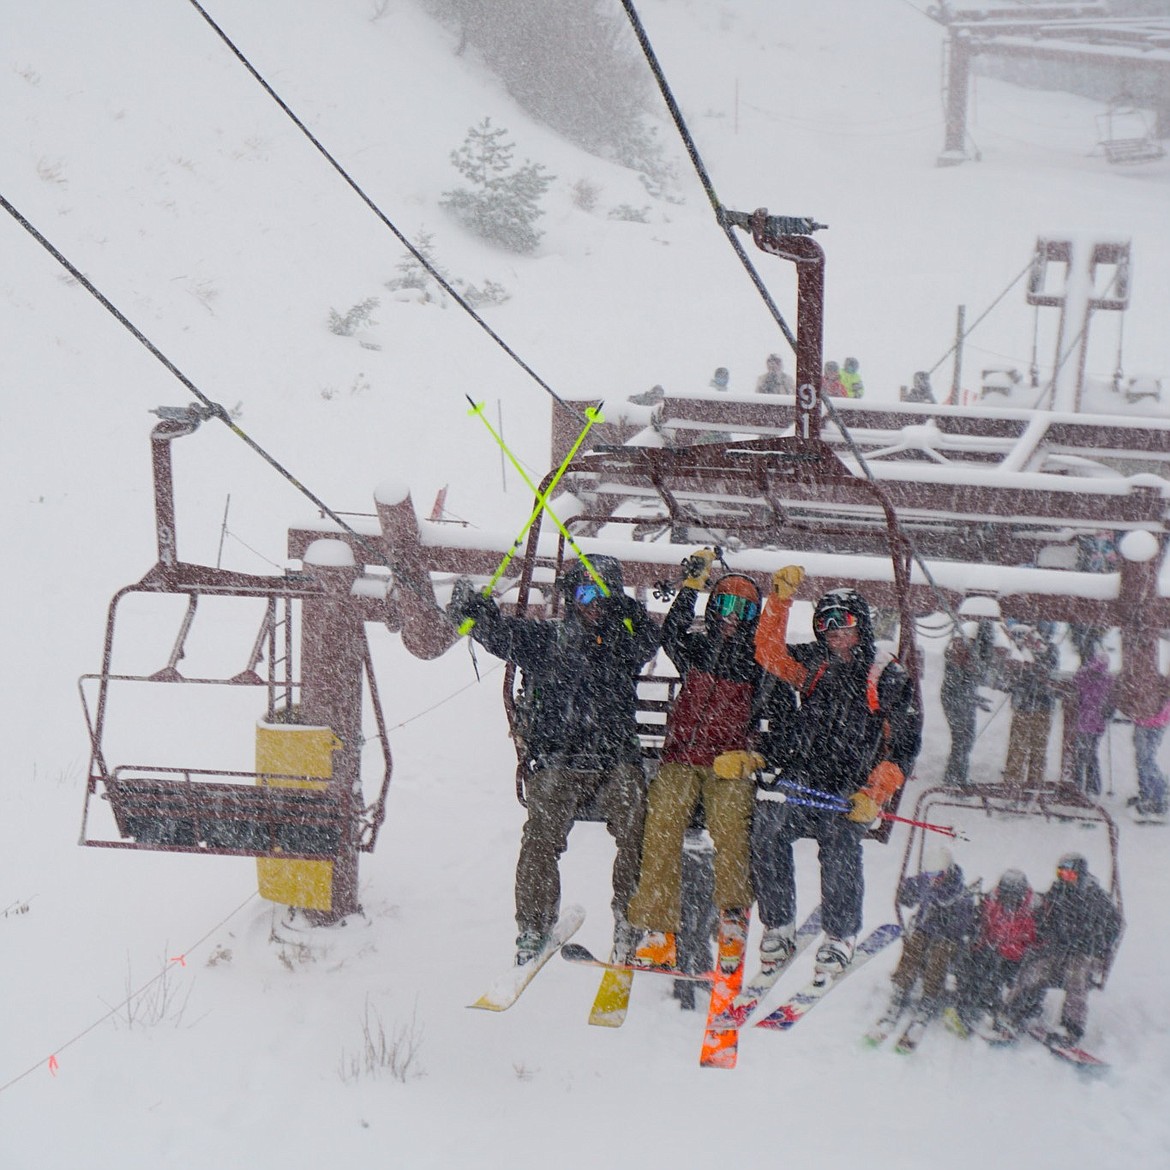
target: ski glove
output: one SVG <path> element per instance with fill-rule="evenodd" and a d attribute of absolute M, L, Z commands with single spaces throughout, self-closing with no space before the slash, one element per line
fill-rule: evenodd
<path fill-rule="evenodd" d="M 747 779 L 756 771 L 766 766 L 764 758 L 759 753 L 743 750 L 736 750 L 723 753 L 714 758 L 713 767 L 716 777 L 722 779 Z"/>
<path fill-rule="evenodd" d="M 879 817 L 881 807 L 865 789 L 855 792 L 849 799 L 850 811 L 846 813 L 846 818 L 850 821 L 863 824 L 870 824 Z"/>
<path fill-rule="evenodd" d="M 470 578 L 462 577 L 457 579 L 453 586 L 450 601 L 447 608 L 448 617 L 458 626 L 466 617 L 478 618 L 491 608 L 491 603 L 476 589 Z"/>
<path fill-rule="evenodd" d="M 868 824 L 877 819 L 881 811 L 881 807 L 899 790 L 904 781 L 904 775 L 900 767 L 889 761 L 882 761 L 871 771 L 867 780 L 867 785 L 849 798 L 850 810 L 845 816 L 851 821 L 864 824 Z"/>
<path fill-rule="evenodd" d="M 803 566 L 789 565 L 775 571 L 772 577 L 772 584 L 773 594 L 780 600 L 787 600 L 793 596 L 804 578 L 805 572 Z"/>
<path fill-rule="evenodd" d="M 710 548 L 704 548 L 690 555 L 684 562 L 684 569 L 689 575 L 683 580 L 683 586 L 697 590 L 704 589 L 708 581 L 712 566 L 716 558 L 714 550 Z"/>

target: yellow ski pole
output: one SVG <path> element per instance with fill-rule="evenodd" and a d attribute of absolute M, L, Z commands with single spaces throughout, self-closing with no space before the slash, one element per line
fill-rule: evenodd
<path fill-rule="evenodd" d="M 560 465 L 543 493 L 535 487 L 515 457 L 484 415 L 484 403 L 477 404 L 468 396 L 472 409 L 467 413 L 478 415 L 526 484 L 535 492 L 536 503 L 532 513 L 520 531 L 492 577 L 481 592 L 488 598 L 518 550 L 526 534 L 538 518 L 542 510 L 546 510 L 575 549 L 575 544 L 548 505 L 549 498 L 594 425 L 605 420 L 598 409 L 591 407 L 585 408 L 586 424 Z M 606 597 L 610 590 L 595 573 L 578 548 L 578 554 Z M 475 626 L 475 619 L 467 616 L 459 627 L 459 633 L 464 636 Z"/>

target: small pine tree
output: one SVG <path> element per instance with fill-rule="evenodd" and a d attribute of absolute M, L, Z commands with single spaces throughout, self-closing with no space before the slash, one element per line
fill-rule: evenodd
<path fill-rule="evenodd" d="M 544 213 L 539 202 L 556 176 L 547 173 L 542 165 L 528 161 L 514 169 L 512 165 L 514 143 L 505 141 L 506 130 L 492 128 L 489 117 L 478 126 L 470 128 L 462 146 L 451 154 L 451 162 L 471 185 L 444 192 L 440 200 L 442 206 L 450 208 L 466 226 L 484 238 L 515 252 L 532 252 L 543 234 L 533 226 Z"/>

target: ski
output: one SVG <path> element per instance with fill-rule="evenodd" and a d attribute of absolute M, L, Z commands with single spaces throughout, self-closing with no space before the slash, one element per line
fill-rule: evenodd
<path fill-rule="evenodd" d="M 895 1044 L 894 1049 L 899 1054 L 911 1054 L 916 1051 L 926 1030 L 930 1019 L 916 1015 L 906 1027 Z"/>
<path fill-rule="evenodd" d="M 725 1012 L 712 1022 L 712 1026 L 718 1030 L 742 1027 L 761 1001 L 766 997 L 780 977 L 821 933 L 820 909 L 818 905 L 796 931 L 794 951 L 790 957 L 767 973 L 761 970 L 748 983 Z"/>
<path fill-rule="evenodd" d="M 588 1020 L 590 1025 L 617 1028 L 624 1023 L 627 1014 L 633 979 L 633 971 L 610 968 L 604 971 Z"/>
<path fill-rule="evenodd" d="M 901 936 L 901 928 L 896 924 L 885 924 L 870 932 L 857 947 L 851 964 L 836 976 L 818 974 L 802 989 L 764 1018 L 756 1022 L 755 1026 L 781 1031 L 790 1029 L 834 988 Z"/>
<path fill-rule="evenodd" d="M 663 967 L 632 963 L 621 963 L 611 960 L 603 960 L 585 947 L 576 943 L 569 943 L 561 948 L 562 957 L 572 963 L 606 968 L 612 971 L 633 973 L 638 972 L 670 976 L 675 979 L 711 983 L 714 977 L 712 972 L 707 972 L 692 974 L 673 967 Z"/>
<path fill-rule="evenodd" d="M 864 1043 L 872 1047 L 879 1047 L 898 1027 L 907 1010 L 905 1006 L 893 1010 L 889 1009 L 872 1025 L 863 1038 Z"/>
<path fill-rule="evenodd" d="M 750 910 L 743 922 L 736 925 L 737 931 L 742 931 L 742 942 L 737 964 L 731 972 L 725 969 L 722 962 L 717 959 L 703 1044 L 700 1055 L 700 1067 L 733 1069 L 737 1061 L 739 1029 L 735 1028 L 717 1027 L 716 1022 L 731 1006 L 742 990 L 746 963 L 746 942 L 750 920 Z M 721 960 L 727 951 L 731 942 L 725 928 L 730 925 L 721 916 L 717 952 Z"/>
<path fill-rule="evenodd" d="M 582 925 L 586 913 L 581 906 L 570 906 L 562 914 L 542 950 L 529 963 L 512 968 L 498 977 L 487 991 L 469 1007 L 493 1011 L 504 1011 L 513 1005 L 539 971 Z"/>

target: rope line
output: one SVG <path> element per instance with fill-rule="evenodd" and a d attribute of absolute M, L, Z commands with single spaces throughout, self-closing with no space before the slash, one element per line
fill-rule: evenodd
<path fill-rule="evenodd" d="M 398 228 L 292 109 L 197 0 L 188 0 L 229 50 L 343 180 L 411 255 L 475 323 L 539 386 L 560 406 L 575 416 L 582 424 L 586 421 L 583 414 L 558 394 L 475 310 L 426 257 Z"/>
<path fill-rule="evenodd" d="M 259 895 L 253 892 L 224 918 L 178 955 L 170 959 L 159 972 L 89 1025 L 57 1047 L 46 1057 L 41 1059 L 0 1086 L 0 1094 L 47 1064 L 55 1071 L 57 1055 L 73 1045 L 125 1007 L 155 983 L 164 978 L 175 965 L 185 966 L 185 957 L 197 949 L 213 934 L 220 929 Z"/>

